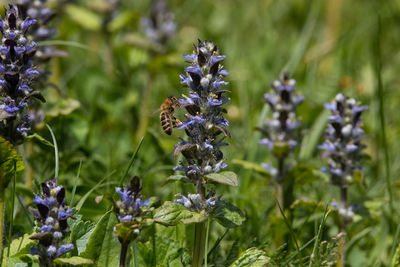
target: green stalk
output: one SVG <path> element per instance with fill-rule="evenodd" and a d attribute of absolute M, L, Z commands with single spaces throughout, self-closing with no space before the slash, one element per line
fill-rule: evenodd
<path fill-rule="evenodd" d="M 5 178 L 3 173 L 0 168 L 0 266 L 3 260 L 3 247 L 4 231 L 4 227 L 5 209 L 5 191 L 3 178 L 4 180 Z"/>
<path fill-rule="evenodd" d="M 204 251 L 205 241 L 205 224 L 206 223 L 202 222 L 200 223 L 196 223 L 195 226 L 195 235 L 193 253 L 192 267 L 201 267 L 202 265 L 204 254 L 203 249 Z"/>
<path fill-rule="evenodd" d="M 134 262 L 134 266 L 137 267 L 138 267 L 137 258 L 137 251 L 136 240 L 134 240 L 133 243 L 133 250 Z"/>
<path fill-rule="evenodd" d="M 193 252 L 192 267 L 201 267 L 202 265 L 203 260 L 204 256 L 205 236 L 205 224 L 206 223 L 202 222 L 200 223 L 196 223 L 195 226 L 195 234 Z M 198 194 L 200 194 L 202 202 L 204 203 L 205 199 L 205 189 L 202 183 L 202 179 L 199 179 L 199 180 L 196 185 L 196 190 Z"/>
<path fill-rule="evenodd" d="M 345 248 L 346 244 L 347 226 L 347 223 L 345 219 L 346 218 L 342 218 L 341 226 L 340 229 L 340 233 L 344 236 L 340 238 L 338 246 L 337 267 L 344 267 L 345 265 L 345 256 L 346 252 Z M 347 210 L 347 188 L 341 188 L 341 207 L 342 207 Z"/>
<path fill-rule="evenodd" d="M 208 252 L 208 244 L 209 234 L 210 224 L 210 220 L 209 217 L 207 221 L 206 236 L 205 244 L 204 255 L 204 262 L 205 262 L 204 266 L 207 267 L 207 263 L 208 259 L 207 260 Z"/>
<path fill-rule="evenodd" d="M 126 265 L 126 258 L 129 245 L 130 244 L 126 242 L 122 242 L 121 244 L 120 259 L 119 263 L 119 267 L 125 267 Z"/>
<path fill-rule="evenodd" d="M 14 177 L 13 181 L 12 198 L 12 206 L 10 216 L 10 222 L 9 233 L 8 244 L 7 257 L 11 256 L 10 255 L 10 253 L 12 234 L 14 218 L 13 215 L 14 215 L 15 199 L 16 191 L 15 193 L 16 187 L 16 164 L 14 161 Z"/>

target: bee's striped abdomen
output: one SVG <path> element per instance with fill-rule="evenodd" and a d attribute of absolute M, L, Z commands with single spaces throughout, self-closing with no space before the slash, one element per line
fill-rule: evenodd
<path fill-rule="evenodd" d="M 166 134 L 170 135 L 172 134 L 172 130 L 173 126 L 171 118 L 168 113 L 163 111 L 163 112 L 160 113 L 160 117 L 161 125 L 163 129 Z"/>

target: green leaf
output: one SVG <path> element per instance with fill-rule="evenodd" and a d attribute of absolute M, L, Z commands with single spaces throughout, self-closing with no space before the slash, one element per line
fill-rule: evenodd
<path fill-rule="evenodd" d="M 184 175 L 178 174 L 174 174 L 176 175 L 172 175 L 168 177 L 162 185 L 163 186 L 164 186 L 170 183 L 178 181 L 181 182 L 185 182 L 189 179 Z"/>
<path fill-rule="evenodd" d="M 5 140 L 4 138 L 0 137 L 0 173 L 4 177 L 0 177 L 0 186 L 4 188 L 7 186 L 9 181 L 6 176 L 7 176 L 14 173 L 14 171 L 18 172 L 23 170 L 24 168 L 24 164 L 22 160 L 22 158 L 18 153 L 13 147 L 11 143 Z M 16 169 L 17 170 L 14 170 L 14 165 L 15 163 Z"/>
<path fill-rule="evenodd" d="M 136 24 L 137 21 L 140 16 L 140 14 L 134 11 L 130 10 L 122 12 L 109 23 L 107 27 L 110 32 L 115 32 L 129 25 L 133 25 Z"/>
<path fill-rule="evenodd" d="M 252 170 L 259 173 L 263 175 L 270 176 L 270 173 L 266 170 L 259 164 L 252 162 L 251 162 L 244 160 L 234 159 L 233 161 L 232 159 L 232 164 L 238 165 L 246 169 Z"/>
<path fill-rule="evenodd" d="M 92 260 L 76 256 L 74 256 L 70 258 L 57 258 L 53 261 L 57 264 L 69 264 L 75 266 L 92 265 L 94 264 Z"/>
<path fill-rule="evenodd" d="M 27 254 L 25 258 L 24 259 L 18 258 L 4 258 L 3 260 L 3 264 L 0 266 L 9 267 L 40 267 L 37 259 L 33 258 L 33 256 Z"/>
<path fill-rule="evenodd" d="M 18 239 L 14 239 L 10 245 L 10 257 L 14 257 L 15 258 L 20 256 L 21 255 L 30 253 L 30 248 L 31 246 L 36 244 L 36 241 L 31 240 L 30 237 L 33 234 L 26 234 Z M 3 256 L 7 254 L 7 247 L 6 247 L 3 252 Z"/>
<path fill-rule="evenodd" d="M 210 180 L 213 182 L 215 182 L 232 186 L 238 186 L 238 177 L 236 173 L 229 171 L 225 171 L 227 172 L 215 173 L 211 173 L 205 176 L 208 180 Z"/>
<path fill-rule="evenodd" d="M 36 133 L 33 134 L 26 137 L 26 140 L 33 140 L 38 142 L 38 144 L 45 145 L 43 146 L 54 148 L 54 145 L 49 141 L 44 138 L 38 134 Z"/>
<path fill-rule="evenodd" d="M 303 164 L 298 164 L 291 168 L 291 169 L 288 175 L 291 179 L 293 183 L 299 186 L 307 184 L 311 184 L 319 180 L 319 175 L 320 171 L 317 169 L 311 166 Z"/>
<path fill-rule="evenodd" d="M 83 7 L 82 7 L 75 5 L 68 5 L 65 10 L 66 13 L 71 19 L 84 28 L 88 30 L 97 31 L 101 30 L 101 17 L 97 14 Z"/>
<path fill-rule="evenodd" d="M 118 241 L 114 236 L 113 231 L 114 225 L 118 222 L 115 216 L 112 211 L 108 211 L 105 215 L 102 216 L 98 222 L 93 230 L 87 243 L 86 248 L 80 255 L 85 258 L 91 259 L 95 262 L 96 266 L 118 266 L 119 258 L 114 255 L 119 255 L 120 249 L 120 245 Z"/>
<path fill-rule="evenodd" d="M 56 105 L 46 112 L 46 116 L 49 117 L 56 118 L 62 115 L 66 116 L 72 113 L 76 110 L 80 108 L 80 102 L 76 100 L 71 98 L 66 98 L 68 99 L 60 99 L 56 104 Z"/>
<path fill-rule="evenodd" d="M 70 226 L 71 231 L 70 238 L 70 242 L 76 245 L 76 248 L 79 254 L 83 251 L 84 251 L 91 235 L 93 230 L 95 227 L 91 222 L 87 221 L 83 221 L 81 220 L 82 216 L 80 215 L 74 215 L 76 218 L 76 220 L 68 219 L 68 223 Z"/>
<path fill-rule="evenodd" d="M 267 265 L 270 261 L 270 259 L 265 252 L 256 248 L 249 248 L 241 254 L 237 260 L 234 263 L 229 266 L 232 267 L 258 267 L 267 266 Z"/>
<path fill-rule="evenodd" d="M 185 224 L 197 223 L 205 221 L 207 218 L 205 214 L 192 211 L 186 209 L 183 205 L 167 201 L 158 209 L 157 209 L 155 214 L 153 218 L 155 222 L 159 223 L 163 225 L 172 226 L 176 225 L 181 222 Z"/>
<path fill-rule="evenodd" d="M 241 225 L 245 219 L 245 217 L 242 211 L 237 207 L 227 202 L 223 201 L 221 201 L 218 205 L 214 212 L 212 214 L 215 219 L 223 226 L 227 228 L 233 228 Z"/>

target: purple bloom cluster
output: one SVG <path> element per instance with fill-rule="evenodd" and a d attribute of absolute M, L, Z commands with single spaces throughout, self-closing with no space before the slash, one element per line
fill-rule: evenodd
<path fill-rule="evenodd" d="M 365 147 L 361 142 L 364 137 L 364 132 L 361 127 L 362 121 L 361 113 L 369 107 L 366 106 L 360 106 L 355 99 L 347 97 L 342 94 L 338 94 L 333 102 L 325 104 L 325 108 L 330 110 L 332 114 L 329 118 L 329 125 L 326 131 L 325 142 L 318 148 L 324 150 L 324 157 L 328 158 L 328 167 L 323 169 L 325 171 L 331 175 L 332 183 L 342 188 L 347 188 L 350 182 L 352 181 L 354 172 L 361 169 L 359 162 L 362 152 Z"/>
<path fill-rule="evenodd" d="M 268 103 L 272 112 L 272 118 L 268 120 L 266 124 L 259 129 L 264 135 L 265 137 L 259 141 L 260 144 L 266 146 L 278 160 L 282 161 L 287 157 L 289 152 L 297 146 L 296 131 L 300 125 L 296 113 L 297 106 L 304 100 L 304 96 L 297 96 L 295 92 L 296 86 L 296 81 L 290 78 L 288 74 L 284 73 L 279 80 L 273 81 L 271 92 L 264 95 L 264 101 Z M 283 182 L 282 170 L 278 170 L 271 166 L 266 164 L 262 164 L 278 182 Z"/>
<path fill-rule="evenodd" d="M 20 143 L 30 129 L 33 117 L 28 114 L 27 110 L 32 98 L 36 98 L 42 101 L 45 101 L 40 92 L 32 90 L 32 86 L 34 79 L 40 74 L 32 63 L 32 58 L 35 54 L 37 49 L 36 44 L 27 37 L 27 32 L 37 21 L 34 19 L 21 19 L 16 5 L 11 3 L 6 11 L 5 18 L 0 21 L 0 30 L 3 36 L 0 48 L 0 135 L 14 144 Z"/>
<path fill-rule="evenodd" d="M 211 213 L 218 205 L 221 201 L 220 197 L 215 197 L 214 193 L 209 193 L 205 202 L 201 200 L 203 199 L 202 198 L 200 194 L 188 194 L 188 196 L 187 197 L 181 194 L 177 194 L 179 195 L 177 196 L 181 198 L 175 199 L 175 201 L 174 202 L 182 205 L 186 208 L 192 211 L 196 211 L 199 212 L 203 210 L 205 210 L 209 213 Z"/>
<path fill-rule="evenodd" d="M 129 222 L 133 221 L 137 217 L 144 216 L 143 207 L 148 207 L 149 200 L 143 201 L 144 200 L 140 197 L 142 188 L 141 187 L 139 178 L 136 175 L 131 181 L 131 183 L 129 187 L 124 186 L 124 188 L 117 187 L 115 188 L 116 192 L 121 196 L 121 200 L 117 201 L 116 205 L 116 209 L 118 217 L 121 222 Z"/>
<path fill-rule="evenodd" d="M 152 42 L 163 45 L 170 39 L 174 36 L 176 29 L 176 25 L 174 21 L 174 13 L 170 12 L 167 4 L 164 0 L 154 0 L 152 3 L 150 17 L 146 17 L 141 19 L 141 25 L 146 35 Z"/>
<path fill-rule="evenodd" d="M 193 183 L 203 199 L 205 195 L 204 191 L 205 185 L 204 176 L 211 173 L 217 173 L 226 167 L 220 147 L 229 145 L 223 140 L 226 136 L 230 136 L 229 131 L 225 128 L 230 124 L 222 115 L 227 111 L 221 106 L 231 100 L 222 94 L 230 91 L 221 88 L 228 83 L 222 80 L 229 72 L 223 69 L 223 66 L 219 63 L 226 57 L 219 54 L 217 47 L 210 41 L 201 42 L 200 39 L 193 54 L 183 56 L 190 61 L 190 65 L 185 70 L 187 75 L 181 75 L 181 82 L 189 89 L 188 96 L 183 95 L 183 99 L 179 99 L 180 108 L 187 108 L 186 121 L 181 122 L 178 126 L 179 129 L 184 129 L 187 137 L 175 146 L 175 155 L 182 153 L 186 160 L 187 164 L 182 163 L 174 169 L 185 173 L 188 182 Z M 225 136 L 219 138 L 220 133 Z"/>
<path fill-rule="evenodd" d="M 28 33 L 33 40 L 37 41 L 44 41 L 52 38 L 57 34 L 57 30 L 48 26 L 48 25 L 55 16 L 57 14 L 46 6 L 48 5 L 47 0 L 36 1 L 28 0 L 20 0 L 18 6 L 21 13 L 21 18 L 29 18 L 33 19 L 37 21 L 28 31 Z M 56 51 L 52 47 L 46 46 L 40 46 L 37 50 L 35 57 L 38 61 L 46 61 L 55 55 Z"/>
<path fill-rule="evenodd" d="M 54 259 L 74 249 L 73 244 L 61 244 L 62 239 L 64 238 L 69 231 L 69 227 L 67 221 L 68 218 L 72 218 L 72 209 L 66 207 L 65 202 L 65 189 L 62 185 L 57 185 L 57 178 L 42 183 L 42 195 L 34 197 L 34 201 L 36 208 L 29 208 L 36 222 L 38 233 L 32 236 L 31 239 L 38 240 L 38 245 L 31 248 L 31 255 L 39 255 L 40 263 L 44 266 L 50 266 Z"/>

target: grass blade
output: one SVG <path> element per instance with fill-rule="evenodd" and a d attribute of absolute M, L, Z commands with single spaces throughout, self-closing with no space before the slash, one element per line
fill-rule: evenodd
<path fill-rule="evenodd" d="M 82 165 L 82 160 L 80 160 L 80 162 L 77 175 L 75 179 L 73 188 L 72 193 L 70 204 L 71 208 L 73 206 L 73 202 L 76 191 L 77 183 L 79 178 Z"/>
<path fill-rule="evenodd" d="M 143 136 L 140 140 L 135 152 L 134 153 L 130 160 L 128 165 L 124 173 L 119 182 L 119 185 L 122 186 L 124 181 L 126 178 L 129 172 L 129 171 L 133 164 L 139 151 L 144 139 L 144 137 Z"/>
<path fill-rule="evenodd" d="M 55 161 L 55 177 L 58 177 L 59 171 L 59 161 L 58 148 L 56 139 L 54 134 L 51 128 L 47 123 L 46 125 L 50 132 L 53 142 L 54 147 Z"/>

